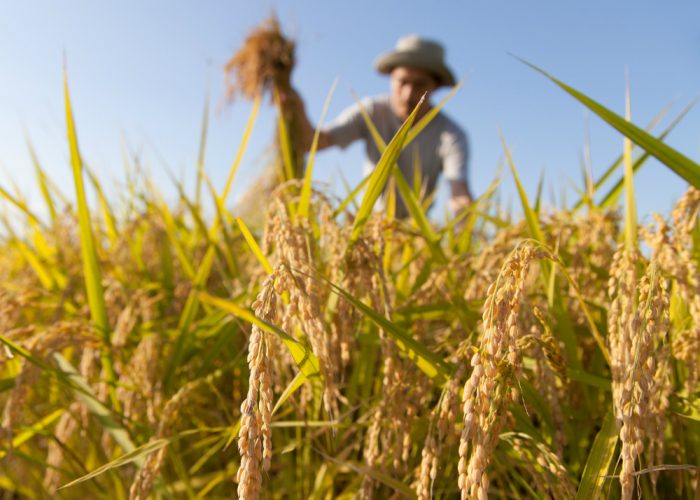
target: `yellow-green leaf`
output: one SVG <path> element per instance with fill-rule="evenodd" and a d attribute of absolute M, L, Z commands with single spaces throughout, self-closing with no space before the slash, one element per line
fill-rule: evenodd
<path fill-rule="evenodd" d="M 356 217 L 353 226 L 350 238 L 351 243 L 358 239 L 364 226 L 367 222 L 371 214 L 375 204 L 382 192 L 390 176 L 393 167 L 396 162 L 401 151 L 408 132 L 413 122 L 418 111 L 424 102 L 425 97 L 424 95 L 416 107 L 394 136 L 380 158 L 370 177 L 369 183 Z"/>
<path fill-rule="evenodd" d="M 635 125 L 629 122 L 622 117 L 614 113 L 594 100 L 555 78 L 540 68 L 518 57 L 519 60 L 545 76 L 588 108 L 613 127 L 640 147 L 648 152 L 662 163 L 696 188 L 700 188 L 700 166 L 682 154 Z"/>
<path fill-rule="evenodd" d="M 101 357 L 109 384 L 112 402 L 116 409 L 119 405 L 114 387 L 116 377 L 114 372 L 110 350 L 111 341 L 109 324 L 102 285 L 101 270 L 97 253 L 83 181 L 82 165 L 69 94 L 67 75 L 64 71 L 64 84 L 65 108 L 70 156 L 77 201 L 83 269 L 92 322 L 101 337 L 105 345 L 101 351 Z"/>
<path fill-rule="evenodd" d="M 583 473 L 576 496 L 576 500 L 595 500 L 601 497 L 603 488 L 605 484 L 607 475 L 613 460 L 618 439 L 618 431 L 612 409 L 610 409 L 606 415 L 601 428 L 596 437 L 586 462 Z"/>
<path fill-rule="evenodd" d="M 309 379 L 321 376 L 319 361 L 313 352 L 305 346 L 278 327 L 257 317 L 253 312 L 248 309 L 244 308 L 229 300 L 213 296 L 205 292 L 199 292 L 198 296 L 201 301 L 219 308 L 232 314 L 237 317 L 254 325 L 269 333 L 276 335 L 283 341 L 295 361 L 304 375 Z"/>
<path fill-rule="evenodd" d="M 333 93 L 337 84 L 337 78 L 333 83 L 325 100 L 322 110 L 321 116 L 315 131 L 305 171 L 304 181 L 301 189 L 298 214 L 301 218 L 307 218 L 308 214 L 311 194 L 311 184 L 313 168 L 316 153 L 318 146 L 319 137 L 324 120 L 329 108 Z"/>
<path fill-rule="evenodd" d="M 273 268 L 263 253 L 252 234 L 243 220 L 237 216 L 236 221 L 248 245 L 253 253 L 265 270 L 267 274 L 271 274 L 273 272 Z"/>

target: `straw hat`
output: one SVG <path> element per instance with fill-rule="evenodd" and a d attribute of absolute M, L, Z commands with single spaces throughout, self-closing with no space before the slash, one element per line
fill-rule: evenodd
<path fill-rule="evenodd" d="M 382 54 L 375 60 L 375 67 L 380 73 L 389 74 L 396 66 L 406 66 L 424 70 L 432 74 L 437 78 L 439 86 L 445 85 L 450 86 L 455 85 L 455 79 L 451 71 L 444 62 L 444 48 L 438 42 L 422 38 L 416 35 L 408 35 L 399 39 L 393 51 Z"/>

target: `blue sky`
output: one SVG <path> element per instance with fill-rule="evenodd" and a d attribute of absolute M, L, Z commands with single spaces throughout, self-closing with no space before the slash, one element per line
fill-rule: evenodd
<path fill-rule="evenodd" d="M 237 149 L 251 105 L 244 101 L 221 107 L 224 63 L 239 46 L 249 31 L 275 8 L 285 31 L 297 41 L 297 65 L 292 80 L 306 100 L 308 114 L 315 121 L 334 79 L 339 78 L 329 119 L 353 102 L 352 91 L 364 96 L 388 92 L 388 79 L 375 73 L 371 65 L 378 54 L 392 48 L 399 36 L 413 32 L 439 40 L 446 46 L 448 63 L 466 84 L 447 106 L 445 111 L 468 131 L 471 145 L 470 182 L 477 195 L 490 184 L 503 157 L 501 133 L 511 147 L 517 168 L 531 197 L 542 171 L 545 177 L 545 200 L 559 204 L 565 191 L 569 202 L 575 197 L 570 186 L 581 186 L 581 156 L 588 136 L 594 177 L 601 174 L 622 150 L 622 137 L 553 84 L 509 55 L 515 54 L 543 68 L 617 112 L 624 110 L 625 67 L 631 76 L 632 120 L 643 127 L 669 102 L 674 106 L 662 125 L 700 93 L 700 4 L 696 1 L 447 1 L 424 2 L 385 0 L 343 2 L 329 1 L 147 1 L 91 2 L 82 0 L 20 2 L 0 0 L 0 185 L 7 188 L 15 181 L 32 204 L 40 201 L 26 144 L 29 137 L 42 164 L 67 194 L 72 190 L 63 112 L 62 70 L 65 57 L 81 149 L 85 160 L 116 193 L 123 178 L 123 149 L 136 153 L 164 192 L 172 193 L 168 169 L 193 187 L 202 111 L 208 94 L 212 105 L 205 166 L 212 179 L 221 186 Z M 660 164 L 650 161 L 637 177 L 638 210 L 643 221 L 651 210 L 667 213 L 686 185 Z M 363 148 L 357 146 L 319 153 L 314 177 L 342 192 L 341 172 L 352 184 L 360 181 Z M 266 102 L 257 123 L 232 195 L 238 196 L 261 170 L 274 129 L 272 107 Z M 693 109 L 666 141 L 696 162 L 700 160 L 700 109 Z M 501 199 L 517 206 L 512 180 L 504 170 Z M 433 213 L 441 218 L 442 202 Z"/>

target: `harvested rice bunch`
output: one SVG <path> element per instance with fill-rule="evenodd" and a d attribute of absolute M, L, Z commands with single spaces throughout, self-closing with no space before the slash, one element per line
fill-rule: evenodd
<path fill-rule="evenodd" d="M 244 42 L 242 48 L 235 53 L 225 66 L 225 76 L 226 98 L 230 103 L 238 94 L 249 100 L 255 100 L 266 93 L 272 95 L 281 117 L 277 135 L 275 159 L 263 173 L 256 184 L 256 190 L 269 195 L 280 179 L 285 180 L 302 177 L 304 152 L 302 130 L 299 124 L 299 118 L 293 111 L 283 109 L 279 96 L 289 94 L 291 90 L 291 73 L 295 63 L 294 42 L 283 35 L 276 17 L 272 16 L 251 32 Z M 249 198 L 242 203 L 240 208 L 243 213 L 254 213 L 257 207 L 256 198 Z"/>
<path fill-rule="evenodd" d="M 295 62 L 294 55 L 294 42 L 284 36 L 281 31 L 278 20 L 273 16 L 254 29 L 246 39 L 241 49 L 235 53 L 225 66 L 226 90 L 227 99 L 232 100 L 238 94 L 252 101 L 257 95 L 274 89 L 287 90 L 290 86 L 290 76 Z"/>

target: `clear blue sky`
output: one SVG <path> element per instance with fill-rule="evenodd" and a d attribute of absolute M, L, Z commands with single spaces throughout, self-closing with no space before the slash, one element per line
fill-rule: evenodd
<path fill-rule="evenodd" d="M 489 184 L 502 157 L 501 132 L 509 144 L 528 192 L 533 197 L 541 171 L 545 174 L 546 198 L 560 203 L 561 193 L 572 185 L 581 186 L 581 159 L 587 134 L 590 138 L 593 174 L 599 176 L 623 149 L 620 135 L 547 80 L 507 54 L 514 53 L 538 65 L 617 112 L 624 110 L 625 67 L 631 78 L 633 122 L 643 126 L 663 107 L 673 101 L 672 115 L 700 94 L 700 1 L 447 1 L 422 2 L 389 0 L 323 1 L 147 1 L 125 0 L 110 2 L 37 0 L 30 2 L 0 0 L 0 185 L 7 188 L 15 181 L 32 203 L 40 203 L 25 139 L 29 136 L 44 167 L 68 194 L 72 189 L 63 115 L 62 68 L 65 56 L 82 154 L 104 181 L 117 186 L 123 177 L 122 151 L 125 144 L 139 156 L 166 193 L 171 190 L 166 168 L 193 185 L 202 111 L 208 93 L 214 109 L 209 126 L 206 168 L 215 182 L 222 184 L 238 145 L 251 106 L 243 100 L 221 109 L 222 66 L 253 27 L 276 8 L 285 31 L 296 39 L 298 63 L 292 79 L 305 99 L 312 120 L 319 116 L 325 96 L 336 76 L 340 79 L 330 110 L 330 118 L 353 102 L 351 90 L 363 95 L 386 93 L 389 80 L 373 71 L 372 62 L 378 54 L 392 48 L 399 36 L 413 32 L 442 41 L 447 49 L 447 61 L 465 84 L 445 110 L 468 131 L 471 143 L 470 182 L 477 195 Z M 660 164 L 650 162 L 636 179 L 640 218 L 651 211 L 667 212 L 686 186 Z M 319 154 L 314 177 L 342 189 L 340 170 L 352 183 L 360 181 L 362 147 Z M 239 194 L 259 171 L 274 129 L 272 108 L 265 103 L 233 192 Z M 669 137 L 667 142 L 694 160 L 700 160 L 700 109 L 694 109 Z M 517 206 L 511 177 L 505 170 L 501 198 Z"/>

